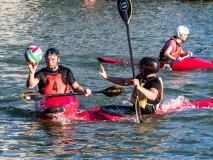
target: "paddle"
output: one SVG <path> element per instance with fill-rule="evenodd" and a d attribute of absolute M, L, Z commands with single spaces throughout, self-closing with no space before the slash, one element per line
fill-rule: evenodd
<path fill-rule="evenodd" d="M 196 50 L 197 51 L 192 52 L 193 54 L 194 55 L 198 53 L 199 53 L 207 48 L 208 47 L 204 47 L 204 48 Z M 190 56 L 191 55 L 187 55 L 183 57 L 182 56 L 182 60 L 186 58 L 189 58 Z M 177 62 L 181 61 L 179 60 L 175 60 L 174 63 Z"/>
<path fill-rule="evenodd" d="M 49 94 L 43 95 L 37 92 L 32 90 L 28 90 L 28 91 L 23 92 L 20 94 L 20 98 L 27 103 L 35 103 L 36 101 L 40 101 L 48 97 L 53 97 L 64 96 L 79 95 L 83 95 L 87 92 L 68 93 L 54 94 Z M 92 94 L 100 93 L 104 93 L 103 94 L 109 97 L 116 97 L 120 95 L 124 92 L 125 88 L 126 87 L 120 86 L 113 86 L 109 87 L 103 90 L 99 91 L 92 91 Z"/>
<path fill-rule="evenodd" d="M 121 17 L 125 23 L 126 25 L 128 41 L 130 54 L 132 70 L 133 75 L 133 79 L 135 79 L 135 71 L 134 69 L 133 58 L 131 45 L 129 29 L 129 24 L 128 26 L 131 17 L 132 15 L 132 7 L 131 0 L 117 0 L 117 5 L 119 13 Z M 135 109 L 136 111 L 137 122 L 140 123 L 142 122 L 140 108 L 138 100 L 137 89 L 137 87 L 135 87 L 136 99 Z"/>

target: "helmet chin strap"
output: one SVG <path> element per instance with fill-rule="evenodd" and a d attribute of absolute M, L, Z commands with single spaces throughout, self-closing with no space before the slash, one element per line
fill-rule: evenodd
<path fill-rule="evenodd" d="M 53 68 L 45 67 L 48 69 L 46 70 L 52 71 L 56 70 L 58 68 L 58 64 L 59 62 L 58 58 L 56 58 L 58 59 L 53 61 L 57 63 L 56 64 Z"/>
<path fill-rule="evenodd" d="M 185 43 L 188 39 L 190 37 L 186 37 L 184 41 L 183 36 L 181 36 L 180 40 L 181 38 L 181 43 Z"/>
<path fill-rule="evenodd" d="M 58 61 L 55 66 L 56 67 L 51 68 L 47 67 L 47 70 L 52 71 L 56 70 L 58 67 Z"/>
<path fill-rule="evenodd" d="M 142 83 L 146 78 L 146 76 L 144 72 L 144 66 L 141 73 L 140 73 L 142 77 Z"/>
<path fill-rule="evenodd" d="M 181 40 L 182 42 L 183 43 L 187 41 L 188 39 L 187 37 L 186 40 Z"/>
<path fill-rule="evenodd" d="M 181 43 L 180 44 L 184 43 L 185 41 L 185 39 L 184 41 L 182 36 L 181 38 Z"/>

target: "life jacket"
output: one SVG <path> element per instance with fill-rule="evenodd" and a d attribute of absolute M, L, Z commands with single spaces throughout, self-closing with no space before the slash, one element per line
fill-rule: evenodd
<path fill-rule="evenodd" d="M 175 41 L 176 43 L 176 47 L 174 52 L 173 50 L 170 54 L 177 59 L 180 55 L 182 50 L 182 48 L 181 44 L 177 43 L 175 39 L 173 38 L 171 38 L 171 39 L 167 41 L 161 50 L 159 55 L 158 58 L 159 61 L 166 61 L 168 58 L 164 55 L 167 45 L 170 41 Z"/>
<path fill-rule="evenodd" d="M 153 101 L 153 103 L 147 103 L 147 99 L 144 95 L 143 93 L 139 92 L 138 93 L 138 97 L 135 98 L 138 98 L 139 104 L 140 107 L 144 109 L 145 109 L 146 106 L 152 106 L 154 110 L 158 110 L 161 100 L 162 102 L 163 94 L 163 83 L 161 77 L 158 76 L 153 78 L 158 78 L 158 80 L 159 80 L 161 84 L 161 88 L 160 92 L 159 92 L 157 97 L 156 100 Z M 150 83 L 148 82 L 154 79 L 152 79 L 148 81 L 144 83 L 145 82 L 141 82 L 140 85 L 141 86 L 143 87 L 146 83 Z M 135 93 L 134 88 L 132 94 L 135 94 L 134 91 Z M 158 98 L 159 95 L 159 100 Z"/>
<path fill-rule="evenodd" d="M 163 98 L 163 87 L 164 89 L 163 84 L 162 78 L 158 76 L 159 82 L 160 80 L 161 85 L 160 98 L 159 96 L 160 102 L 157 103 L 155 109 L 158 110 L 161 102 Z"/>
<path fill-rule="evenodd" d="M 62 76 L 60 72 L 59 73 L 53 76 L 54 75 L 48 75 L 46 76 L 47 80 L 47 85 L 45 87 L 41 88 L 42 94 L 52 94 L 65 93 L 69 93 L 69 85 L 64 83 L 62 80 Z"/>

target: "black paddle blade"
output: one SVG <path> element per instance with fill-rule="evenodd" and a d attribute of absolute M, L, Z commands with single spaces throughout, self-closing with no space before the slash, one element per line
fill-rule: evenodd
<path fill-rule="evenodd" d="M 130 24 L 129 23 L 132 13 L 132 7 L 131 0 L 119 0 L 117 1 L 117 5 L 119 12 L 119 13 L 123 20 L 126 24 Z"/>
<path fill-rule="evenodd" d="M 124 92 L 125 88 L 126 87 L 120 86 L 113 86 L 111 87 L 110 87 L 102 91 L 103 94 L 109 97 L 115 97 L 119 96 Z"/>
<path fill-rule="evenodd" d="M 20 97 L 24 102 L 29 103 L 36 103 L 34 102 L 42 100 L 46 97 L 45 96 L 40 94 L 40 93 L 37 92 L 32 90 L 27 90 L 29 91 L 25 91 L 20 94 Z"/>
<path fill-rule="evenodd" d="M 208 47 L 204 47 L 204 48 L 196 50 L 196 53 L 198 53 L 206 49 Z"/>

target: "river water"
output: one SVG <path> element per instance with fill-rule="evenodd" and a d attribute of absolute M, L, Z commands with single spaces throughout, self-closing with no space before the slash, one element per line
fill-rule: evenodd
<path fill-rule="evenodd" d="M 38 45 L 44 51 L 50 47 L 57 47 L 61 53 L 61 64 L 71 69 L 79 83 L 85 88 L 93 90 L 101 90 L 113 85 L 113 84 L 104 80 L 99 74 L 99 63 L 96 58 L 102 56 L 130 60 L 126 28 L 125 24 L 118 13 L 116 1 L 108 0 L 85 1 L 81 0 L 72 1 L 68 0 L 0 0 L 0 47 L 0 111 L 1 115 L 0 122 L 0 155 L 1 159 L 93 159 L 97 158 L 108 159 L 209 159 L 213 158 L 213 119 L 213 109 L 197 109 L 193 108 L 146 119 L 140 124 L 132 122 L 97 122 L 93 123 L 81 122 L 52 122 L 48 123 L 37 121 L 35 117 L 34 104 L 28 104 L 19 99 L 19 94 L 27 89 L 24 84 L 28 76 L 28 71 L 23 53 L 29 45 Z M 134 61 L 138 61 L 145 56 L 157 56 L 165 41 L 174 34 L 174 29 L 179 25 L 186 25 L 190 31 L 190 39 L 183 45 L 184 49 L 194 51 L 200 48 L 206 47 L 208 48 L 195 56 L 199 58 L 213 60 L 213 34 L 212 29 L 213 1 L 162 0 L 158 1 L 150 0 L 132 0 L 133 10 L 132 17 L 129 25 Z M 162 104 L 169 102 L 174 105 L 184 99 L 191 101 L 213 97 L 213 85 L 212 70 L 199 70 L 184 72 L 174 72 L 162 70 L 158 73 L 164 80 L 164 98 Z M 128 103 L 131 87 L 126 87 L 126 91 L 119 98 L 110 98 L 98 93 L 87 97 L 79 96 L 78 98 L 81 104 L 80 111 L 93 108 L 100 105 Z M 131 66 L 108 64 L 103 64 L 108 74 L 113 76 L 132 77 L 132 72 Z M 42 59 L 38 68 L 44 67 L 44 60 Z"/>

